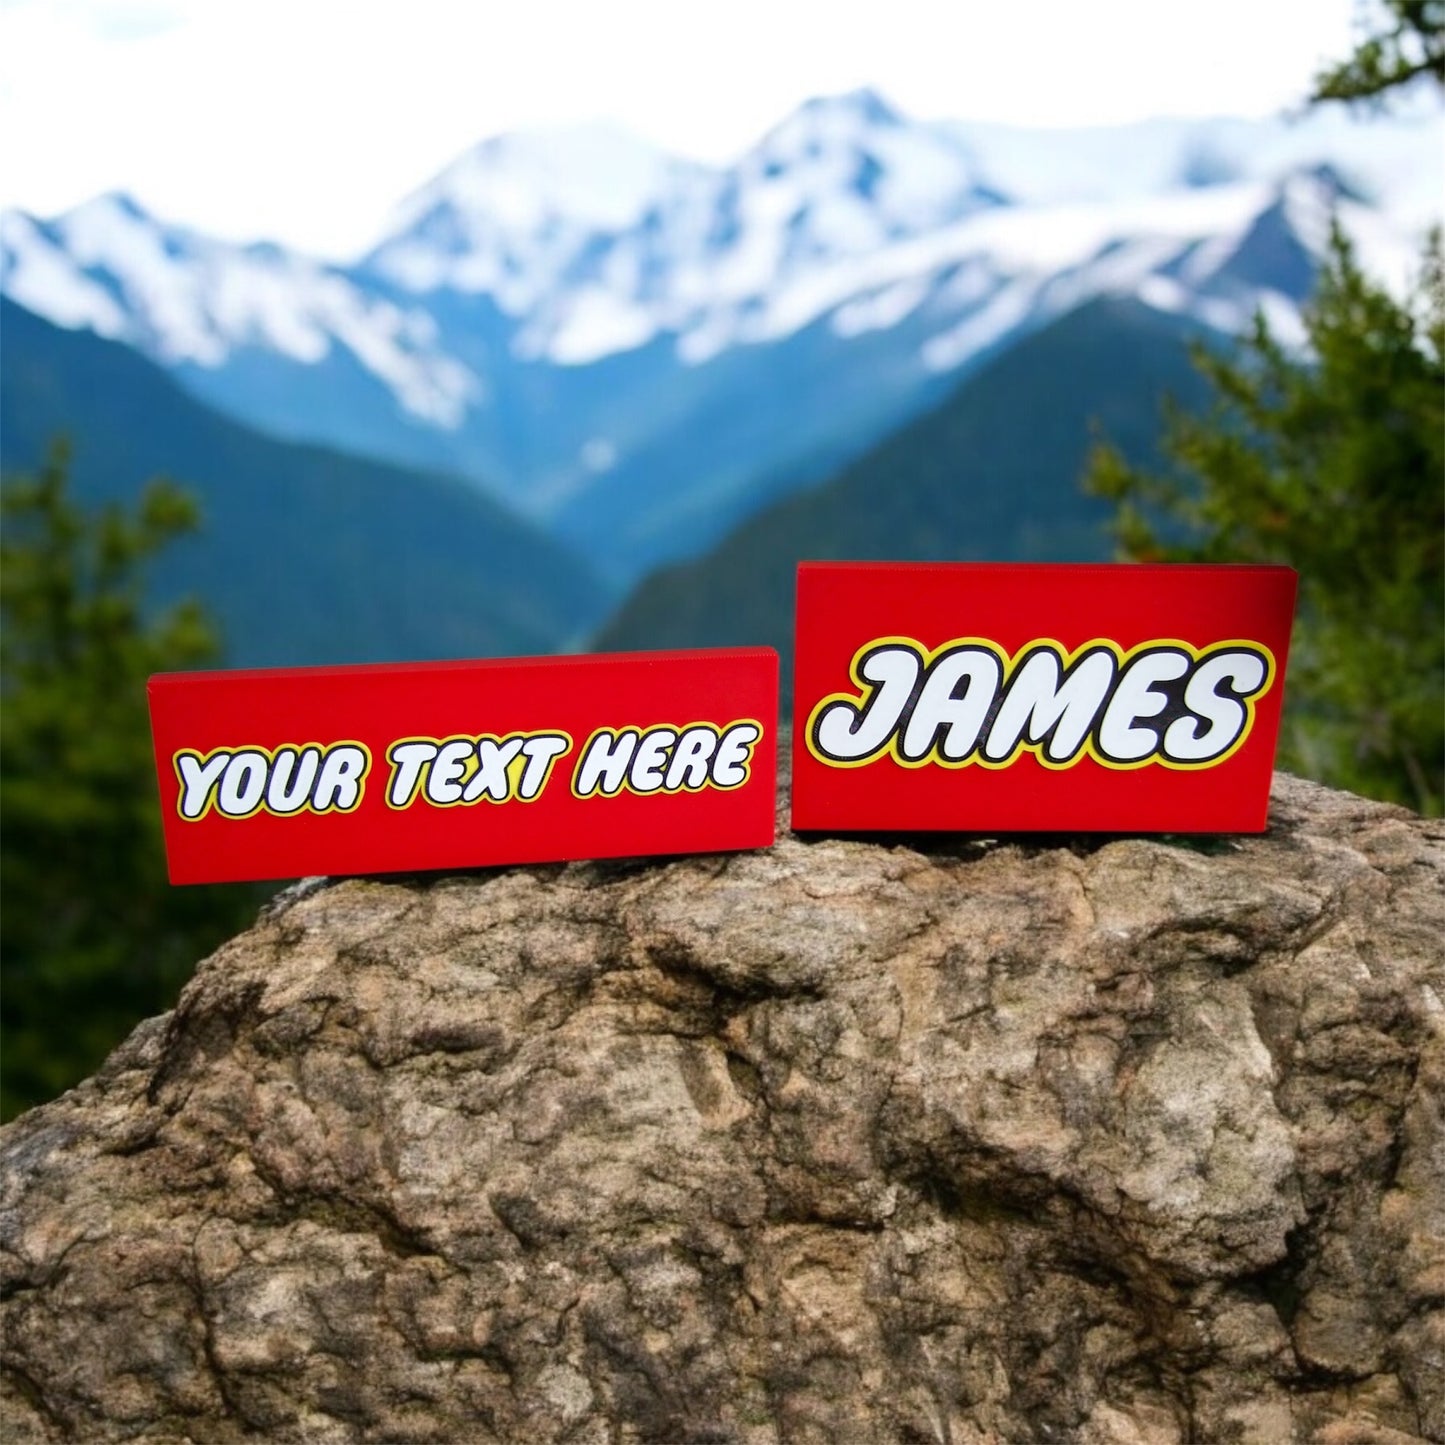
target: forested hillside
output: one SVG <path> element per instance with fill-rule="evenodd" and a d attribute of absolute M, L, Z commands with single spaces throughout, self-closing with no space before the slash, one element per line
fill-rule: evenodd
<path fill-rule="evenodd" d="M 0 464 L 7 473 L 37 467 L 57 434 L 71 438 L 75 494 L 87 503 L 132 499 L 150 476 L 164 472 L 196 497 L 203 515 L 200 534 L 177 543 L 155 566 L 155 601 L 194 592 L 207 604 L 222 628 L 225 660 L 232 665 L 282 665 L 547 652 L 566 645 L 597 619 L 605 594 L 585 563 L 460 480 L 381 465 L 321 448 L 284 444 L 220 417 L 181 392 L 166 375 L 132 349 L 88 333 L 62 330 L 0 298 L 6 364 L 0 374 Z"/>
<path fill-rule="evenodd" d="M 595 642 L 600 649 L 766 643 L 790 656 L 794 568 L 801 559 L 986 560 L 1097 560 L 1109 556 L 1108 505 L 1083 493 L 1079 483 L 1096 429 L 1111 437 L 1127 456 L 1152 456 L 1164 395 L 1188 402 L 1202 395 L 1203 383 L 1190 364 L 1186 339 L 1195 329 L 1133 301 L 1108 299 L 1091 303 L 1008 351 L 954 392 L 943 405 L 871 450 L 824 487 L 789 499 L 755 517 L 699 562 L 660 572 L 639 587 Z"/>

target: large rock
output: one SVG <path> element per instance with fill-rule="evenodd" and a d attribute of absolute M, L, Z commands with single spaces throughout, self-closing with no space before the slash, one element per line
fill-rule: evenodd
<path fill-rule="evenodd" d="M 6 1441 L 905 1442 L 1394 1442 L 1445 1437 L 1445 1166 L 1442 1151 L 1445 894 L 1441 828 L 1398 810 L 1280 777 L 1268 836 L 1231 840 L 783 841 L 771 852 L 655 863 L 556 866 L 296 889 L 201 967 L 173 1014 L 142 1026 L 94 1080 L 4 1131 L 3 1257 Z"/>

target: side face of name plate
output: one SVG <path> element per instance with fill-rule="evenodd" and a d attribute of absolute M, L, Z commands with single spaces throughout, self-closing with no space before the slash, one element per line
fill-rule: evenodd
<path fill-rule="evenodd" d="M 774 838 L 778 662 L 771 648 L 160 675 L 149 680 L 149 699 L 169 871 L 174 884 L 428 870 L 575 859 L 736 850 L 770 845 Z"/>
<path fill-rule="evenodd" d="M 797 830 L 1258 832 L 1265 827 L 1297 578 L 1290 568 L 1268 566 L 804 563 L 798 570 L 792 821 Z"/>

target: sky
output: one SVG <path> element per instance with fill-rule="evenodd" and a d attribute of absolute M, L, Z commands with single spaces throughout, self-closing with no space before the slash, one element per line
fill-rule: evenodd
<path fill-rule="evenodd" d="M 378 237 L 390 207 L 477 141 L 506 130 L 606 120 L 682 155 L 726 162 L 806 98 L 872 85 L 908 114 L 1041 126 L 1109 124 L 1161 115 L 1266 115 L 1298 106 L 1319 66 L 1351 48 L 1358 0 L 1160 0 L 892 0 L 873 6 L 838 0 L 566 0 L 0 0 L 0 202 L 49 216 L 101 192 L 125 189 L 164 218 L 234 240 L 272 239 L 320 255 L 346 259 Z"/>

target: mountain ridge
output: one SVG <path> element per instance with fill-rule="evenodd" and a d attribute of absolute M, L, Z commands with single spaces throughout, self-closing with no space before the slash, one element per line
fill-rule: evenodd
<path fill-rule="evenodd" d="M 147 352 L 205 403 L 261 431 L 466 476 L 496 500 L 576 545 L 619 584 L 708 548 L 756 507 L 842 463 L 925 409 L 971 369 L 1094 296 L 1131 296 L 1229 333 L 1262 306 L 1286 341 L 1299 336 L 1299 315 L 1332 213 L 1357 237 L 1365 265 L 1400 277 L 1410 268 L 1441 127 L 1436 113 L 1372 125 L 1365 137 L 1329 114 L 1313 114 L 1293 127 L 1277 122 L 1151 122 L 1109 131 L 1044 133 L 909 119 L 871 91 L 803 104 L 729 166 L 681 162 L 642 142 L 587 133 L 493 138 L 470 150 L 401 204 L 392 233 L 353 266 L 312 261 L 273 246 L 226 247 L 111 196 L 44 223 L 12 211 L 2 218 L 5 292 L 64 325 L 87 325 Z"/>
<path fill-rule="evenodd" d="M 794 568 L 802 560 L 883 560 L 1096 561 L 1109 557 L 1108 505 L 1082 494 L 1079 483 L 1091 442 L 1102 433 L 1135 461 L 1153 461 L 1160 407 L 1166 392 L 1187 405 L 1203 398 L 1205 385 L 1190 363 L 1186 344 L 1210 334 L 1196 325 L 1129 299 L 1098 298 L 1020 342 L 957 386 L 942 402 L 857 458 L 826 484 L 773 501 L 698 560 L 659 570 L 630 593 L 592 642 L 597 649 L 765 644 L 776 647 L 784 661 L 784 693 L 790 686 Z"/>
<path fill-rule="evenodd" d="M 0 297 L 6 361 L 0 373 L 0 463 L 7 472 L 35 468 L 58 433 L 73 437 L 72 491 L 85 505 L 131 501 L 150 475 L 169 474 L 195 494 L 202 507 L 202 531 L 173 545 L 152 567 L 154 602 L 196 593 L 225 629 L 228 665 L 270 666 L 554 651 L 574 641 L 604 604 L 606 594 L 582 560 L 504 511 L 462 480 L 402 470 L 315 447 L 289 446 L 211 413 L 134 350 L 89 334 L 62 330 Z"/>

